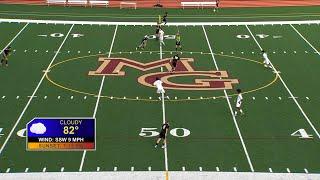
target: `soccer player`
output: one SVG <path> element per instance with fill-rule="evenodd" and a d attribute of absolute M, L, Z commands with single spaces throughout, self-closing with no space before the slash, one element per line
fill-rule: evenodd
<path fill-rule="evenodd" d="M 160 133 L 158 138 L 156 142 L 155 148 L 157 148 L 157 147 L 161 140 L 163 140 L 163 143 L 162 148 L 166 148 L 166 138 L 169 128 L 170 128 L 169 123 L 168 121 L 166 122 L 162 125 Z"/>
<path fill-rule="evenodd" d="M 180 59 L 179 55 L 177 54 L 175 55 L 174 55 L 170 63 L 172 68 L 171 71 L 172 72 L 174 72 L 176 69 L 177 63 Z"/>
<path fill-rule="evenodd" d="M 219 1 L 221 0 L 216 0 L 216 7 L 214 8 L 214 12 L 217 12 L 219 7 L 219 3 L 221 3 Z"/>
<path fill-rule="evenodd" d="M 236 101 L 236 109 L 234 114 L 235 114 L 236 117 L 238 113 L 239 110 L 242 115 L 244 114 L 244 113 L 241 107 L 243 100 L 242 94 L 241 93 L 241 89 L 238 89 L 236 90 L 238 94 Z"/>
<path fill-rule="evenodd" d="M 140 44 L 137 48 L 136 46 L 136 50 L 141 49 L 143 50 L 146 46 L 147 44 L 148 37 L 149 36 L 145 35 Z"/>
<path fill-rule="evenodd" d="M 168 12 L 165 12 L 164 16 L 162 17 L 162 21 L 164 24 L 165 26 L 167 24 L 167 20 Z"/>
<path fill-rule="evenodd" d="M 264 67 L 269 68 L 273 69 L 272 68 L 272 66 L 270 61 L 268 57 L 266 52 L 264 50 L 260 51 L 262 52 L 263 60 L 264 58 L 263 64 L 264 62 Z"/>
<path fill-rule="evenodd" d="M 181 37 L 179 31 L 178 31 L 175 37 L 176 43 L 176 50 L 177 52 L 179 47 L 181 52 L 182 49 L 181 42 Z"/>
<path fill-rule="evenodd" d="M 8 66 L 8 56 L 9 56 L 11 51 L 11 47 L 9 46 L 6 48 L 5 49 L 2 54 L 1 65 L 2 65 L 6 64 L 4 65 Z"/>
<path fill-rule="evenodd" d="M 158 23 L 156 27 L 156 35 L 155 33 L 156 37 L 156 40 L 159 40 L 159 32 L 161 28 L 161 24 Z"/>
<path fill-rule="evenodd" d="M 165 46 L 164 39 L 164 32 L 161 27 L 159 30 L 159 40 L 161 44 Z"/>
<path fill-rule="evenodd" d="M 162 94 L 165 94 L 165 91 L 162 85 L 163 82 L 159 79 L 161 78 L 156 77 L 156 81 L 153 83 L 154 87 L 155 85 L 157 89 L 157 93 L 161 95 L 162 97 Z M 160 97 L 159 97 L 158 96 L 159 100 L 163 99 Z M 166 98 L 169 99 L 168 95 Z"/>

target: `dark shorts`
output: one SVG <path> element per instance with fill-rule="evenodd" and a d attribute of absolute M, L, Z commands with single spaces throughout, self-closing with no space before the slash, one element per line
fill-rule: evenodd
<path fill-rule="evenodd" d="M 177 65 L 177 61 L 173 61 L 172 64 L 173 67 L 176 67 Z"/>
<path fill-rule="evenodd" d="M 160 132 L 159 138 L 164 139 L 166 138 L 165 133 L 166 132 Z"/>
<path fill-rule="evenodd" d="M 181 42 L 178 42 L 177 40 L 176 45 L 177 46 L 181 46 Z"/>

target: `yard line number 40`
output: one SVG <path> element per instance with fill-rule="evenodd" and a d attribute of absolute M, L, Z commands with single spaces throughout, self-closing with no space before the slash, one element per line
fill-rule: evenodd
<path fill-rule="evenodd" d="M 185 128 L 174 128 L 169 131 L 169 133 L 173 136 L 180 138 L 189 136 L 191 132 L 187 129 Z M 157 128 L 141 128 L 141 132 L 140 130 L 139 136 L 146 137 L 154 137 L 159 135 L 159 131 L 158 133 Z"/>

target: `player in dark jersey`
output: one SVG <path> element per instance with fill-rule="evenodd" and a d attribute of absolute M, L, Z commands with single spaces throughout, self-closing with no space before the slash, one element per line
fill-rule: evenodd
<path fill-rule="evenodd" d="M 161 24 L 159 22 L 156 27 L 156 33 L 155 31 L 156 39 L 157 40 L 159 40 L 159 33 L 161 28 Z"/>
<path fill-rule="evenodd" d="M 3 52 L 2 54 L 1 65 L 4 65 L 4 63 L 7 67 L 8 65 L 8 56 L 9 56 L 11 51 L 11 47 L 9 45 Z"/>
<path fill-rule="evenodd" d="M 174 72 L 176 69 L 177 63 L 180 59 L 179 55 L 177 53 L 176 56 L 175 54 L 170 62 L 171 66 L 172 67 L 171 72 Z"/>
<path fill-rule="evenodd" d="M 168 12 L 165 12 L 164 16 L 162 17 L 162 21 L 164 24 L 165 26 L 167 24 L 167 20 Z"/>
<path fill-rule="evenodd" d="M 181 36 L 179 32 L 178 31 L 175 37 L 176 43 L 176 50 L 177 52 L 179 47 L 181 52 L 182 49 L 181 42 Z"/>
<path fill-rule="evenodd" d="M 219 7 L 220 0 L 216 0 L 216 7 L 214 8 L 214 12 L 217 12 Z"/>
<path fill-rule="evenodd" d="M 141 49 L 142 49 L 142 50 L 146 47 L 148 38 L 147 35 L 145 35 L 140 44 L 137 48 L 136 46 L 136 50 Z"/>
<path fill-rule="evenodd" d="M 156 142 L 155 148 L 157 148 L 158 145 L 163 138 L 163 143 L 162 148 L 165 148 L 166 146 L 166 137 L 170 127 L 169 124 L 168 120 L 167 122 L 166 122 L 162 125 L 160 133 L 158 138 Z"/>

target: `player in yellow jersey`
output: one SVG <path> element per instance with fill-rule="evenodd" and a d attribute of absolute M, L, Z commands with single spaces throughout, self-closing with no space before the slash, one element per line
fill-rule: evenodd
<path fill-rule="evenodd" d="M 179 32 L 180 31 L 178 31 L 175 37 L 176 43 L 176 50 L 177 52 L 179 47 L 181 52 L 182 49 L 181 42 L 181 36 Z"/>

